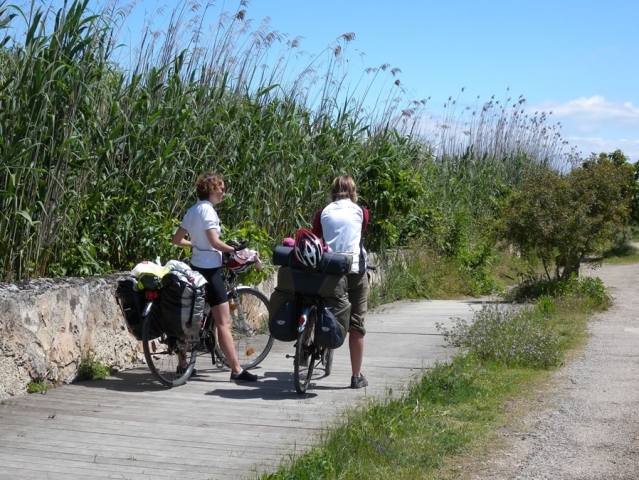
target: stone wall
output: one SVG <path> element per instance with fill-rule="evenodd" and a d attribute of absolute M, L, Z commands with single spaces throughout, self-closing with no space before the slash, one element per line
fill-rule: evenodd
<path fill-rule="evenodd" d="M 82 355 L 92 350 L 98 359 L 115 370 L 123 370 L 145 363 L 141 344 L 129 332 L 115 296 L 117 280 L 127 274 L 116 274 L 111 276 L 86 278 L 41 279 L 19 284 L 0 284 L 0 400 L 12 396 L 26 394 L 29 383 L 33 381 L 45 382 L 51 386 L 59 386 L 76 380 L 78 368 Z M 258 287 L 269 297 L 272 291 L 274 279 L 270 278 Z"/>
<path fill-rule="evenodd" d="M 77 375 L 77 369 L 82 353 L 94 351 L 98 359 L 115 369 L 127 369 L 141 362 L 143 357 L 137 341 L 128 331 L 114 294 L 117 280 L 122 274 L 105 277 L 87 278 L 42 279 L 15 285 L 11 284 L 0 284 L 0 398 L 27 393 L 27 385 L 32 381 L 41 381 L 56 386 L 73 381 Z"/>

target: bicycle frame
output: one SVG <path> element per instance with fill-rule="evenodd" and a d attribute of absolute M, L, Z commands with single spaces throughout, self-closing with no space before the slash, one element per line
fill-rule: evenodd
<path fill-rule="evenodd" d="M 261 315 L 268 315 L 268 297 L 251 286 L 238 284 L 238 276 L 234 271 L 225 268 L 222 273 L 228 299 L 231 324 L 231 331 L 236 342 L 236 350 L 241 366 L 246 369 L 254 368 L 263 360 L 271 349 L 273 342 L 272 338 L 265 339 L 263 330 L 255 330 L 256 325 L 254 321 Z M 210 339 L 209 344 L 205 344 L 206 348 L 211 354 L 213 364 L 219 366 L 229 365 L 217 341 L 217 331 L 212 313 L 207 313 L 205 324 L 199 335 L 204 339 Z"/>
<path fill-rule="evenodd" d="M 314 306 L 308 303 L 306 304 L 305 304 L 300 315 L 298 319 L 298 333 L 302 333 L 305 329 L 308 322 L 308 319 L 312 306 Z"/>
<path fill-rule="evenodd" d="M 308 296 L 302 294 L 298 294 L 298 299 L 302 304 L 301 311 L 298 319 L 297 334 L 297 341 L 295 345 L 294 366 L 294 382 L 295 388 L 298 394 L 305 393 L 310 383 L 315 367 L 320 365 L 324 365 L 324 373 L 323 377 L 330 375 L 332 365 L 333 351 L 319 346 L 315 342 L 314 336 L 315 324 L 314 312 L 316 312 L 319 304 L 319 297 Z M 286 358 L 291 358 L 288 354 Z"/>

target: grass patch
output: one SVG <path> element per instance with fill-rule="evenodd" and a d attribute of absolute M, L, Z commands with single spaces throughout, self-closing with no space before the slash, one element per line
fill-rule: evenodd
<path fill-rule="evenodd" d="M 369 308 L 403 299 L 456 299 L 479 296 L 501 292 L 506 288 L 516 283 L 525 267 L 525 262 L 504 252 L 498 252 L 486 259 L 482 265 L 469 267 L 467 258 L 446 258 L 439 255 L 427 246 L 417 245 L 411 248 L 395 251 L 375 260 L 380 277 L 378 282 L 372 284 L 368 300 Z"/>
<path fill-rule="evenodd" d="M 90 350 L 89 351 L 82 353 L 79 366 L 78 367 L 78 375 L 81 380 L 102 379 L 105 378 L 110 374 L 110 367 L 104 363 L 99 359 L 94 351 Z"/>
<path fill-rule="evenodd" d="M 616 265 L 617 264 L 627 264 L 639 262 L 639 249 L 633 245 L 628 243 L 623 244 L 605 252 L 604 253 L 601 259 L 602 264 L 603 263 Z"/>
<path fill-rule="evenodd" d="M 51 388 L 51 385 L 47 382 L 43 380 L 37 380 L 35 381 L 31 381 L 27 386 L 27 391 L 29 394 L 36 393 L 44 393 Z"/>
<path fill-rule="evenodd" d="M 627 229 L 624 233 L 618 235 L 615 240 L 614 245 L 609 249 L 603 252 L 600 257 L 593 260 L 596 262 L 616 265 L 619 264 L 627 264 L 639 262 L 639 250 L 635 244 L 639 241 L 638 237 L 639 233 L 638 227 L 632 227 Z"/>
<path fill-rule="evenodd" d="M 570 350 L 583 344 L 586 338 L 589 315 L 594 309 L 605 309 L 609 304 L 609 297 L 600 295 L 597 279 L 572 280 L 549 288 L 530 305 L 487 305 L 477 312 L 473 322 L 456 321 L 451 329 L 440 328 L 448 342 L 459 347 L 458 353 L 450 362 L 437 364 L 413 382 L 402 392 L 389 391 L 385 398 L 370 400 L 359 408 L 348 411 L 334 428 L 326 432 L 320 443 L 307 453 L 290 460 L 279 471 L 260 477 L 268 480 L 301 479 L 374 479 L 383 478 L 406 479 L 446 479 L 458 478 L 459 471 L 468 468 L 468 461 L 491 449 L 498 436 L 499 428 L 513 421 L 512 407 L 547 384 L 549 373 L 560 364 Z"/>
<path fill-rule="evenodd" d="M 560 280 L 556 279 L 548 280 L 544 277 L 530 277 L 509 292 L 506 297 L 508 301 L 522 302 L 527 301 L 543 301 L 544 297 L 550 297 L 568 309 L 590 313 L 594 310 L 608 309 L 612 301 L 610 295 L 606 291 L 604 284 L 599 278 L 585 277 L 580 279 L 574 276 Z"/>

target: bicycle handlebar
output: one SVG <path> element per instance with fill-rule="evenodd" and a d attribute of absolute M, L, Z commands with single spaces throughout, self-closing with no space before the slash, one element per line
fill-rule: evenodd
<path fill-rule="evenodd" d="M 246 249 L 249 243 L 249 240 L 243 240 L 240 244 L 236 241 L 232 241 L 228 242 L 228 245 L 233 247 L 235 252 Z"/>

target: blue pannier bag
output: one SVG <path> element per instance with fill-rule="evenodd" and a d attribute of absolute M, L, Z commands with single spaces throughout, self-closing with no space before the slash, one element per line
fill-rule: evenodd
<path fill-rule="evenodd" d="M 339 348 L 344 343 L 345 337 L 345 332 L 337 318 L 334 311 L 335 306 L 328 303 L 324 300 L 320 302 L 318 308 L 315 329 L 315 343 L 323 348 L 332 349 Z M 348 311 L 350 314 L 350 303 L 347 303 L 348 307 Z"/>

